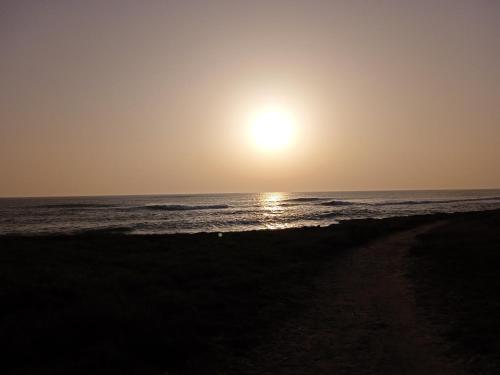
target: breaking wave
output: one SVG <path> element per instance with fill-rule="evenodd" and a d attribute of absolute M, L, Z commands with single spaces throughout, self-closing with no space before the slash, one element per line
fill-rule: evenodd
<path fill-rule="evenodd" d="M 471 198 L 457 199 L 435 200 L 418 200 L 398 201 L 374 203 L 371 205 L 377 206 L 400 205 L 412 205 L 435 204 L 457 203 L 466 202 L 476 202 L 483 201 L 500 200 L 500 197 L 483 197 L 479 198 Z"/>
<path fill-rule="evenodd" d="M 335 218 L 339 216 L 339 213 L 337 212 L 326 212 L 328 213 L 323 213 L 319 215 L 316 217 L 312 217 L 312 219 L 318 219 L 320 220 L 326 218 Z"/>
<path fill-rule="evenodd" d="M 287 199 L 283 200 L 283 202 L 313 202 L 323 200 L 326 198 L 312 197 L 299 197 L 301 198 L 297 198 Z"/>
<path fill-rule="evenodd" d="M 149 205 L 144 207 L 147 209 L 153 210 L 172 211 L 181 211 L 198 210 L 221 209 L 225 209 L 229 208 L 229 206 L 224 204 L 221 204 L 217 205 L 198 205 L 194 206 L 186 205 Z"/>
<path fill-rule="evenodd" d="M 330 201 L 321 203 L 321 205 L 326 206 L 349 206 L 354 204 L 353 202 L 345 201 L 334 200 Z"/>

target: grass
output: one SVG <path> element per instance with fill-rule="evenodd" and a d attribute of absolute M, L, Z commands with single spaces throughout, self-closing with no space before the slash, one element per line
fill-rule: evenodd
<path fill-rule="evenodd" d="M 473 374 L 500 374 L 500 279 L 499 275 L 500 265 L 500 210 L 491 212 L 473 213 L 449 218 L 446 224 L 420 237 L 420 241 L 412 250 L 412 276 L 416 284 L 417 302 L 422 308 L 422 313 L 431 320 L 450 344 L 450 355 L 462 362 Z"/>
<path fill-rule="evenodd" d="M 144 236 L 101 234 L 71 236 L 20 237 L 8 236 L 0 237 L 0 328 L 1 374 L 166 374 L 207 374 L 224 373 L 236 359 L 244 357 L 247 350 L 265 339 L 272 326 L 301 310 L 308 295 L 314 292 L 311 280 L 326 264 L 331 265 L 339 252 L 382 235 L 434 219 L 430 216 L 376 220 L 357 220 L 326 228 L 308 228 L 287 230 L 229 233 L 220 238 L 215 234 Z"/>

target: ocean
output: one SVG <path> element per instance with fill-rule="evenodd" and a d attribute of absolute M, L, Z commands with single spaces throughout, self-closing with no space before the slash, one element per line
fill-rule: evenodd
<path fill-rule="evenodd" d="M 500 208 L 500 190 L 441 190 L 437 191 L 393 191 L 359 192 L 279 193 L 170 195 L 34 198 L 0 198 L 0 235 L 13 234 L 33 235 L 46 234 L 68 234 L 99 231 L 109 231 L 136 234 L 154 234 L 240 231 L 311 226 L 327 226 L 345 220 L 365 218 L 380 218 L 421 214 L 460 212 L 494 209 Z"/>

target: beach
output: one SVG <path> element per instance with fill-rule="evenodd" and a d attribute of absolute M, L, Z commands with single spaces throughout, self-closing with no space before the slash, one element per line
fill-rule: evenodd
<path fill-rule="evenodd" d="M 241 232 L 157 235 L 131 235 L 101 231 L 76 235 L 0 236 L 0 270 L 2 306 L 0 321 L 1 350 L 3 354 L 0 370 L 6 374 L 192 374 L 267 373 L 298 374 L 347 373 L 351 374 L 498 373 L 500 312 L 496 297 L 500 291 L 496 270 L 500 264 L 500 210 L 478 212 L 353 220 L 330 226 Z"/>

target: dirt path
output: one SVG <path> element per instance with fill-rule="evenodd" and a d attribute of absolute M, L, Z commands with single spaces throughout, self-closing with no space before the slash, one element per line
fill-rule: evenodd
<path fill-rule="evenodd" d="M 285 324 L 266 346 L 256 350 L 248 364 L 248 373 L 263 374 L 424 374 L 462 374 L 462 370 L 450 362 L 443 353 L 445 349 L 426 324 L 418 319 L 412 290 L 405 276 L 405 256 L 417 235 L 439 224 L 435 223 L 386 237 L 365 246 L 348 251 L 338 260 L 332 272 L 327 272 L 318 279 L 317 294 L 311 300 L 309 309 L 302 315 Z"/>

